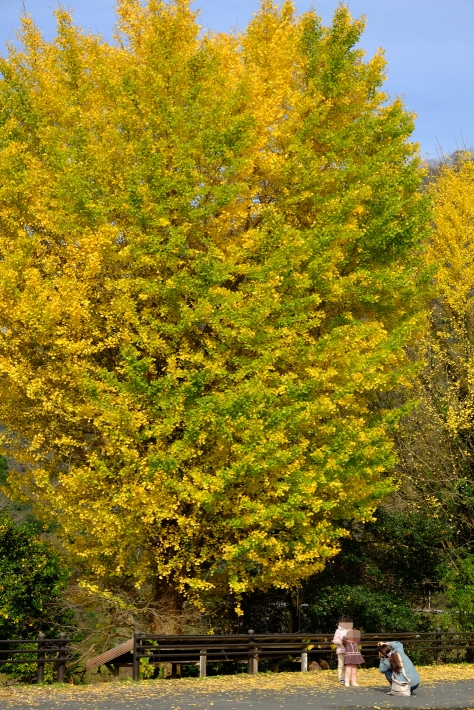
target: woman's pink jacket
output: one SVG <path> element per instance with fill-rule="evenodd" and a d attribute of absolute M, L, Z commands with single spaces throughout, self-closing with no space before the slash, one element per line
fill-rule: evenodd
<path fill-rule="evenodd" d="M 336 654 L 345 653 L 345 649 L 342 643 L 342 638 L 346 636 L 347 630 L 338 626 L 333 638 L 333 643 L 337 646 L 336 650 Z"/>

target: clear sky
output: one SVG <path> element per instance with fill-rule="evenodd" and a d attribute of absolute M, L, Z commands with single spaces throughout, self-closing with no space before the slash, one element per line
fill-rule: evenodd
<path fill-rule="evenodd" d="M 354 16 L 365 14 L 369 23 L 361 43 L 370 56 L 381 45 L 385 50 L 388 61 L 389 77 L 386 88 L 393 95 L 402 96 L 408 108 L 418 114 L 415 137 L 420 143 L 423 154 L 435 158 L 440 148 L 446 153 L 463 146 L 474 146 L 474 0 L 349 0 L 349 6 Z M 233 26 L 245 27 L 247 21 L 259 5 L 259 0 L 200 0 L 194 4 L 202 10 L 201 24 L 217 30 L 225 30 Z M 113 0 L 63 0 L 64 5 L 73 7 L 77 23 L 111 38 L 114 21 Z M 0 46 L 5 48 L 5 41 L 14 37 L 14 31 L 18 26 L 23 0 L 0 0 Z M 58 4 L 57 0 L 24 0 L 25 9 L 31 12 L 48 38 L 53 35 L 52 11 Z M 295 0 L 298 11 L 304 11 L 313 6 L 328 24 L 338 0 Z"/>

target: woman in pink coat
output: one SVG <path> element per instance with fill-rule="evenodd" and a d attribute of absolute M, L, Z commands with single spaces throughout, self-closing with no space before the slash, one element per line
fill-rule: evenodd
<path fill-rule="evenodd" d="M 340 616 L 338 627 L 333 638 L 333 643 L 336 644 L 336 651 L 338 662 L 338 679 L 340 684 L 344 685 L 345 667 L 344 660 L 345 648 L 343 644 L 343 639 L 346 635 L 348 630 L 353 629 L 353 622 L 351 618 L 347 616 Z"/>

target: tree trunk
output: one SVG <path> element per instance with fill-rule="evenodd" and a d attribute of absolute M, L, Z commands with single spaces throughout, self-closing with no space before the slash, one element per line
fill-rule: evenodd
<path fill-rule="evenodd" d="M 288 592 L 288 601 L 289 623 L 289 633 L 297 633 L 299 630 L 299 625 L 298 604 L 297 599 L 292 592 Z"/>
<path fill-rule="evenodd" d="M 154 620 L 152 626 L 152 633 L 171 635 L 181 633 L 183 624 L 183 600 L 180 594 L 172 584 L 164 580 L 159 580 L 156 585 L 155 589 L 154 610 Z"/>

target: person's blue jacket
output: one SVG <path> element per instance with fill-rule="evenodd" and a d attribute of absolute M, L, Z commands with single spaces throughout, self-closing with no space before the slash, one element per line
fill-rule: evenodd
<path fill-rule="evenodd" d="M 405 652 L 402 643 L 397 641 L 391 641 L 386 643 L 395 651 L 398 652 L 403 662 L 405 673 L 410 682 L 410 686 L 413 687 L 420 683 L 420 677 L 412 662 Z M 389 659 L 381 658 L 380 661 L 379 670 L 383 673 L 391 669 Z M 400 682 L 406 682 L 402 673 L 397 674 L 393 672 L 393 677 Z"/>

